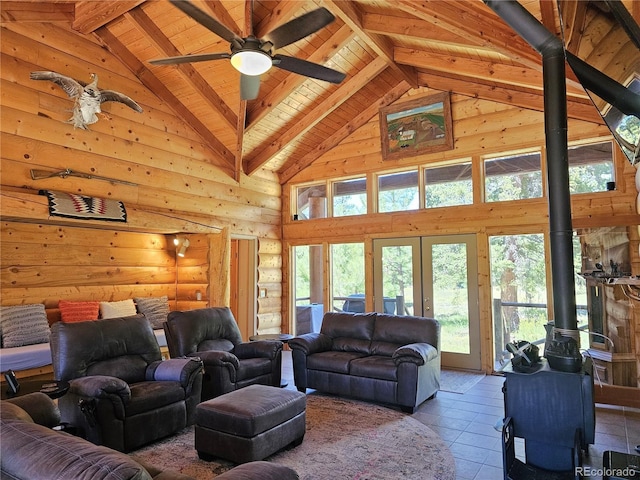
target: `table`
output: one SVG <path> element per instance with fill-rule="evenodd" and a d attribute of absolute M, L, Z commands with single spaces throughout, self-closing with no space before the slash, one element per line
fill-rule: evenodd
<path fill-rule="evenodd" d="M 65 381 L 43 380 L 28 380 L 24 381 L 19 381 L 19 389 L 15 394 L 7 389 L 2 389 L 0 392 L 0 398 L 4 400 L 13 398 L 31 393 L 40 392 L 44 393 L 52 399 L 56 399 L 66 394 L 69 388 L 69 383 Z"/>
<path fill-rule="evenodd" d="M 248 337 L 250 341 L 260 341 L 269 340 L 274 341 L 274 340 L 283 342 L 283 343 L 287 344 L 289 340 L 293 339 L 295 337 L 290 334 L 259 334 Z M 280 388 L 286 388 L 289 384 L 281 380 Z"/>
<path fill-rule="evenodd" d="M 287 342 L 295 337 L 290 334 L 260 334 L 249 337 L 250 342 L 251 341 L 276 340 L 285 343 L 289 343 Z"/>

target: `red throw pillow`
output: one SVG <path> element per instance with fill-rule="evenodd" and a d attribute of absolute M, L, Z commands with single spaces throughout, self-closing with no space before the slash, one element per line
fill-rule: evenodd
<path fill-rule="evenodd" d="M 99 301 L 72 301 L 60 300 L 58 305 L 61 313 L 61 321 L 67 323 L 85 321 L 97 320 L 99 312 Z"/>

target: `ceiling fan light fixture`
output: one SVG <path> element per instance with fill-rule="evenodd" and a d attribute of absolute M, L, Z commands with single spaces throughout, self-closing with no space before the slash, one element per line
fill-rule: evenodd
<path fill-rule="evenodd" d="M 232 54 L 230 61 L 233 67 L 241 73 L 250 76 L 258 76 L 268 71 L 272 65 L 272 60 L 269 55 L 259 50 L 243 50 Z"/>

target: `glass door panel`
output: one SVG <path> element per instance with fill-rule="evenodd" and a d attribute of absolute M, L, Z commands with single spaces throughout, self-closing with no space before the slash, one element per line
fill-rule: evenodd
<path fill-rule="evenodd" d="M 419 311 L 421 312 L 421 273 L 420 264 L 415 260 L 420 258 L 420 238 L 412 239 L 391 239 L 375 240 L 374 245 L 374 288 L 374 305 L 376 311 L 400 315 L 422 315 L 415 312 L 416 298 Z"/>
<path fill-rule="evenodd" d="M 480 369 L 480 338 L 478 296 L 476 241 L 474 235 L 457 235 L 457 236 L 389 239 L 374 240 L 374 303 L 376 311 L 404 315 L 415 315 L 436 318 L 441 324 L 442 361 L 444 366 L 471 369 Z"/>
<path fill-rule="evenodd" d="M 423 237 L 422 242 L 422 259 L 424 294 L 423 298 L 425 315 L 435 318 L 441 323 L 441 344 L 443 365 L 457 368 L 480 369 L 480 339 L 476 244 L 475 235 L 456 235 L 443 237 Z"/>

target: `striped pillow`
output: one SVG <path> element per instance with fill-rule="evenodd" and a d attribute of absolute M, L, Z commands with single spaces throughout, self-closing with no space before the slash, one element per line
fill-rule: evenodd
<path fill-rule="evenodd" d="M 99 307 L 101 316 L 102 319 L 125 317 L 136 315 L 137 313 L 135 305 L 132 299 L 126 299 L 126 300 L 110 302 L 101 302 Z"/>
<path fill-rule="evenodd" d="M 138 312 L 144 314 L 151 324 L 153 329 L 163 329 L 163 322 L 165 322 L 169 313 L 168 297 L 166 296 L 156 298 L 152 298 L 138 297 L 134 298 Z"/>
<path fill-rule="evenodd" d="M 60 300 L 58 305 L 60 310 L 62 322 L 69 323 L 75 322 L 97 320 L 99 313 L 99 301 L 74 301 Z"/>
<path fill-rule="evenodd" d="M 49 340 L 50 331 L 45 309 L 43 304 L 27 304 L 29 305 L 11 306 L 6 306 L 0 307 L 0 321 L 2 336 L 2 347 L 7 348 L 23 346 L 42 343 L 47 343 Z"/>

